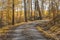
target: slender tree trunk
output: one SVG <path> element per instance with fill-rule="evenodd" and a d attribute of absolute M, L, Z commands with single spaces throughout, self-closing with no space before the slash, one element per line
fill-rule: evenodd
<path fill-rule="evenodd" d="M 16 13 L 16 17 L 15 15 L 16 19 L 15 18 L 17 24 L 18 22 L 18 6 L 16 10 L 17 10 Z M 18 1 L 19 0 L 17 0 L 17 1 Z"/>
<path fill-rule="evenodd" d="M 37 1 L 37 9 L 39 13 L 39 19 L 42 20 L 42 17 L 40 9 L 38 0 Z"/>
<path fill-rule="evenodd" d="M 35 19 L 39 19 L 42 20 L 42 17 L 40 9 L 38 0 L 35 0 L 35 17 L 36 15 Z M 39 14 L 39 18 L 37 18 L 38 16 Z M 37 14 L 37 12 L 38 12 L 38 13 Z"/>
<path fill-rule="evenodd" d="M 41 15 L 45 14 L 44 13 L 44 7 L 43 3 L 44 5 L 44 0 L 41 0 L 42 4 L 41 5 L 41 9 L 42 13 L 41 11 L 42 14 Z M 42 19 L 43 19 L 43 18 L 42 17 Z"/>
<path fill-rule="evenodd" d="M 54 3 L 56 3 L 54 2 L 56 1 L 52 0 L 52 9 L 53 17 L 54 23 L 55 25 L 55 20 L 54 19 L 56 15 L 56 11 Z"/>
<path fill-rule="evenodd" d="M 14 0 L 12 0 L 12 25 L 14 25 Z"/>
<path fill-rule="evenodd" d="M 1 25 L 1 28 L 5 24 L 3 23 L 3 12 L 5 12 L 3 11 L 3 4 L 5 3 L 3 2 L 3 4 L 2 4 L 2 9 L 1 9 L 1 20 L 0 20 L 1 21 L 1 24 L 0 24 Z M 3 0 L 4 1 L 4 0 Z"/>
<path fill-rule="evenodd" d="M 2 12 L 4 11 L 1 11 L 1 15 L 0 22 L 0 27 L 4 26 L 2 25 L 3 17 L 2 18 L 3 14 Z"/>
<path fill-rule="evenodd" d="M 22 18 L 21 15 L 22 15 L 22 3 L 21 4 L 20 8 L 21 9 L 19 14 L 20 16 L 19 17 L 20 22 L 22 22 Z M 22 1 L 21 1 L 22 2 Z"/>
<path fill-rule="evenodd" d="M 6 18 L 9 26 L 9 16 L 10 4 L 9 0 L 8 1 L 8 5 L 6 13 L 7 17 L 6 15 Z"/>
<path fill-rule="evenodd" d="M 34 16 L 34 20 L 36 20 L 36 0 L 35 1 L 35 5 Z"/>
<path fill-rule="evenodd" d="M 24 0 L 24 10 L 25 22 L 27 22 L 27 17 L 26 6 L 26 0 Z"/>
<path fill-rule="evenodd" d="M 57 16 L 59 13 L 58 12 L 58 8 L 59 0 L 56 4 L 56 8 L 57 14 L 56 12 Z"/>
<path fill-rule="evenodd" d="M 32 7 L 32 0 L 31 1 L 31 21 L 32 19 L 32 15 L 33 17 L 32 12 L 33 12 Z"/>
<path fill-rule="evenodd" d="M 48 16 L 49 14 L 49 20 L 51 16 L 50 7 L 50 0 L 49 1 L 49 9 L 48 7 L 49 11 L 48 9 L 49 13 Z"/>

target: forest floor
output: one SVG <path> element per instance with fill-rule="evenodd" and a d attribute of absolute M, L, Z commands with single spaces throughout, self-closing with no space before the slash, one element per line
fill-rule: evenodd
<path fill-rule="evenodd" d="M 10 29 L 9 32 L 6 33 L 5 36 L 0 37 L 0 40 L 50 40 L 48 39 L 41 34 L 43 33 L 41 33 L 36 29 L 36 25 L 40 24 L 44 24 L 43 25 L 47 23 L 48 20 L 40 20 L 38 21 L 39 20 L 31 22 L 26 22 L 22 24 L 15 28 Z"/>

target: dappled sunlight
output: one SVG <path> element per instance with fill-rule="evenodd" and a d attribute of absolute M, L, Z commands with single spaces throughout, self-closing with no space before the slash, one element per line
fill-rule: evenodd
<path fill-rule="evenodd" d="M 0 0 L 0 37 L 3 37 L 1 38 L 0 39 L 3 40 L 19 40 L 17 39 L 22 40 L 46 40 L 44 39 L 49 40 L 60 40 L 60 1 L 58 0 Z M 11 39 L 10 37 L 11 35 Z M 16 39 L 15 37 L 16 35 Z"/>

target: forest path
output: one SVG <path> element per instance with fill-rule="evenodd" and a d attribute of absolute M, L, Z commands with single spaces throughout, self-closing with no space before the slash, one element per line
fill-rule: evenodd
<path fill-rule="evenodd" d="M 18 27 L 14 29 L 10 30 L 10 32 L 6 34 L 6 35 L 5 39 L 2 40 L 50 40 L 46 38 L 41 34 L 43 33 L 41 33 L 36 29 L 36 25 L 39 24 L 43 24 L 47 22 L 45 21 L 38 21 L 36 22 L 27 23 L 22 25 L 21 25 Z"/>

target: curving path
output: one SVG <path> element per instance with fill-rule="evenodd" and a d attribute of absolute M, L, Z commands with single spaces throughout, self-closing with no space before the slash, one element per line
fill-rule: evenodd
<path fill-rule="evenodd" d="M 41 22 L 37 22 L 27 23 L 20 26 L 11 30 L 10 31 L 10 32 L 6 34 L 6 36 L 4 40 L 50 40 L 46 38 L 41 34 L 43 33 L 38 32 L 38 30 L 34 27 L 39 23 L 43 24 L 42 23 L 42 20 Z M 45 21 L 44 23 L 46 23 Z"/>

